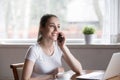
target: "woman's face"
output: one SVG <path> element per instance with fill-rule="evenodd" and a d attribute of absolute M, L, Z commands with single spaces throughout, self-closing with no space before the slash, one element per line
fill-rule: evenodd
<path fill-rule="evenodd" d="M 57 40 L 57 37 L 60 30 L 60 24 L 58 18 L 54 17 L 50 17 L 52 18 L 49 18 L 44 28 L 42 28 L 42 33 L 43 37 L 48 38 L 46 39 L 55 40 L 53 41 Z"/>

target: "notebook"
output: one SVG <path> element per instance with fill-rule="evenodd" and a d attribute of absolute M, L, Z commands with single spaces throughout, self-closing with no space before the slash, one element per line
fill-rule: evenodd
<path fill-rule="evenodd" d="M 107 79 L 115 76 L 120 75 L 120 53 L 113 53 L 113 54 L 107 68 L 105 72 L 101 71 L 92 72 L 88 74 L 82 75 L 77 77 L 76 80 L 106 80 Z"/>

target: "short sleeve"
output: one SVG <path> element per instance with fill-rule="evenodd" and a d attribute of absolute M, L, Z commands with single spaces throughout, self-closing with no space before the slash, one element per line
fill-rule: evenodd
<path fill-rule="evenodd" d="M 34 46 L 30 46 L 28 50 L 27 51 L 25 58 L 26 59 L 30 60 L 34 62 L 35 62 L 39 55 L 38 54 L 36 51 L 36 47 Z"/>

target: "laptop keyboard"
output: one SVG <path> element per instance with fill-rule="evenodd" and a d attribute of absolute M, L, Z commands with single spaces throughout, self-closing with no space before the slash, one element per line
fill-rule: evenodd
<path fill-rule="evenodd" d="M 80 76 L 77 78 L 81 78 L 92 79 L 102 79 L 104 75 L 104 72 L 102 71 L 98 71 L 94 72 Z"/>
<path fill-rule="evenodd" d="M 104 75 L 105 74 L 98 74 L 100 75 L 91 76 L 90 78 L 95 79 L 93 78 L 98 79 L 102 79 Z"/>

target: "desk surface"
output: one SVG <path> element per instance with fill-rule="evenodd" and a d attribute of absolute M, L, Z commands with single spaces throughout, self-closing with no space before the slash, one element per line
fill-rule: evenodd
<path fill-rule="evenodd" d="M 120 75 L 113 77 L 106 80 L 120 80 Z"/>

